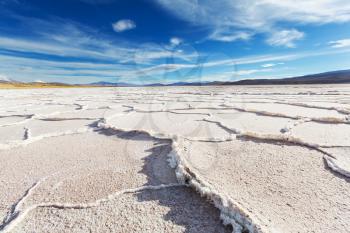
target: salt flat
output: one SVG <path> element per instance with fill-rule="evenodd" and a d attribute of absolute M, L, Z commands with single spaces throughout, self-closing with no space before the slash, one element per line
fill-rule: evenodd
<path fill-rule="evenodd" d="M 299 85 L 295 86 L 264 86 L 103 88 L 0 90 L 0 212 L 0 232 L 245 232 L 350 232 L 350 85 Z"/>

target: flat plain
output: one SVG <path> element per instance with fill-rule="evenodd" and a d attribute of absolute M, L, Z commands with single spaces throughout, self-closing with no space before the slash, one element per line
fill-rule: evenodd
<path fill-rule="evenodd" d="M 0 232 L 222 232 L 350 232 L 350 85 L 297 85 L 293 86 L 224 86 L 190 87 L 78 88 L 0 90 Z"/>

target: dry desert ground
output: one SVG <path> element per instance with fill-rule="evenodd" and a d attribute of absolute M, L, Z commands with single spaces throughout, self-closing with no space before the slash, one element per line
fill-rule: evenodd
<path fill-rule="evenodd" d="M 204 232 L 320 232 L 350 232 L 350 85 L 300 85 L 296 86 L 247 86 L 92 88 L 0 90 L 0 232 L 184 232 L 191 233 Z"/>

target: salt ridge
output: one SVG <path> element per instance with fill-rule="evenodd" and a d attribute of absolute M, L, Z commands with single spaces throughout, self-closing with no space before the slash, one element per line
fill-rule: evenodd
<path fill-rule="evenodd" d="M 149 131 L 133 129 L 119 128 L 109 125 L 108 124 L 106 118 L 97 124 L 97 128 L 128 132 L 134 132 L 145 133 L 155 138 L 162 139 L 169 139 L 172 143 L 172 151 L 168 154 L 169 160 L 169 166 L 175 169 L 177 178 L 180 183 L 188 184 L 197 191 L 197 192 L 213 201 L 214 205 L 221 211 L 221 218 L 223 223 L 232 225 L 235 233 L 242 232 L 243 230 L 247 230 L 252 233 L 269 232 L 274 232 L 274 231 L 265 227 L 264 220 L 250 213 L 240 204 L 229 198 L 224 194 L 218 192 L 214 188 L 191 169 L 187 162 L 181 154 L 181 150 L 179 148 L 179 142 L 186 139 L 178 135 L 166 135 L 161 133 Z M 321 152 L 328 166 L 334 171 L 349 178 L 350 176 L 349 172 L 337 166 L 336 158 L 323 150 L 320 145 L 306 142 L 300 139 L 287 135 L 274 135 L 260 134 L 253 132 L 245 132 L 241 130 L 231 128 L 226 126 L 219 121 L 204 119 L 206 121 L 218 124 L 232 131 L 237 137 L 241 137 L 279 142 L 284 143 L 289 143 L 310 148 Z M 222 139 L 222 141 L 227 140 L 229 139 Z M 191 140 L 199 140 L 193 138 Z M 212 140 L 213 142 L 218 141 Z"/>

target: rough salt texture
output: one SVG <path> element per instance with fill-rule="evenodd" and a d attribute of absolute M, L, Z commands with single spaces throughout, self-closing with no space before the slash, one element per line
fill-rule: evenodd
<path fill-rule="evenodd" d="M 214 143 L 189 142 L 183 145 L 188 153 L 183 153 L 191 166 L 193 172 L 198 174 L 208 182 L 219 192 L 224 194 L 242 204 L 248 213 L 257 215 L 269 229 L 275 232 L 347 232 L 350 228 L 350 217 L 349 204 L 350 190 L 349 179 L 335 176 L 326 168 L 320 152 L 292 145 L 282 145 L 266 143 L 260 141 L 238 140 L 228 142 Z"/>
<path fill-rule="evenodd" d="M 16 228 L 13 232 L 32 232 L 39 229 L 42 231 L 57 232 L 158 232 L 187 232 L 192 233 L 201 232 L 206 233 L 206 232 L 229 233 L 229 229 L 223 227 L 219 222 L 219 211 L 211 206 L 205 199 L 201 198 L 193 191 L 188 188 L 170 188 L 158 191 L 145 191 L 132 194 L 126 194 L 103 204 L 97 207 L 81 210 L 71 209 L 66 210 L 45 208 L 38 209 L 32 212 L 21 225 Z"/>
<path fill-rule="evenodd" d="M 0 229 L 5 232 L 133 232 L 137 231 L 150 232 L 278 232 L 348 232 L 350 228 L 350 161 L 349 157 L 350 123 L 350 85 L 300 85 L 296 86 L 182 87 L 114 88 L 15 90 L 1 90 L 0 117 L 0 186 Z M 223 223 L 233 226 L 224 227 Z"/>

